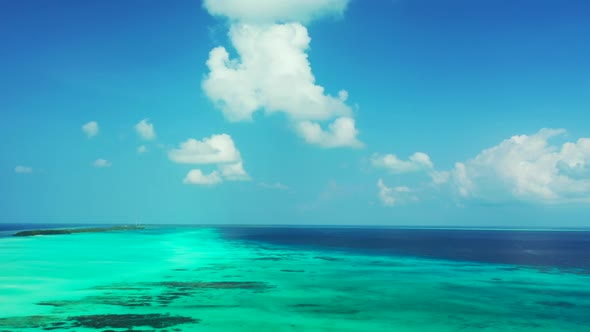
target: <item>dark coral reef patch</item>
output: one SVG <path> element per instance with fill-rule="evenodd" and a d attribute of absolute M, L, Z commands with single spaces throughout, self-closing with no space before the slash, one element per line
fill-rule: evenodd
<path fill-rule="evenodd" d="M 173 327 L 182 324 L 195 324 L 200 323 L 200 319 L 182 316 L 173 316 L 169 314 L 102 314 L 100 315 L 92 315 L 72 316 L 65 319 L 59 319 L 55 316 L 34 316 L 16 317 L 0 318 L 0 326 L 7 327 L 13 329 L 33 329 L 49 331 L 54 330 L 74 329 L 79 327 L 98 329 L 116 328 L 118 329 L 122 328 L 127 329 L 126 332 L 133 331 L 138 327 L 148 327 L 158 329 Z"/>
<path fill-rule="evenodd" d="M 195 324 L 200 322 L 200 320 L 189 317 L 179 316 L 172 316 L 168 314 L 106 314 L 102 315 L 89 315 L 68 317 L 68 320 L 71 324 L 72 327 L 82 327 L 98 329 L 105 328 L 124 328 L 131 329 L 137 327 L 147 326 L 159 329 L 189 323 Z"/>

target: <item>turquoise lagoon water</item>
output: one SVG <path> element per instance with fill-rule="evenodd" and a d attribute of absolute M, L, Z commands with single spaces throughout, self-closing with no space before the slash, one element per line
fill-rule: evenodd
<path fill-rule="evenodd" d="M 162 228 L 126 232 L 92 233 L 70 235 L 0 238 L 0 331 L 228 331 L 504 331 L 590 331 L 590 276 L 583 270 L 423 258 L 407 255 L 399 256 L 254 241 L 246 241 L 223 235 L 224 231 L 216 228 Z"/>

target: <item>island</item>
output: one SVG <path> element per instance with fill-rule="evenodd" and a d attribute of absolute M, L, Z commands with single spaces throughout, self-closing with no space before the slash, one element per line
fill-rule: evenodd
<path fill-rule="evenodd" d="M 23 237 L 27 236 L 48 235 L 62 235 L 66 234 L 87 233 L 108 232 L 113 231 L 117 231 L 138 230 L 146 228 L 140 225 L 121 225 L 123 226 L 101 227 L 80 228 L 66 229 L 53 229 L 31 230 L 17 232 L 12 236 Z"/>

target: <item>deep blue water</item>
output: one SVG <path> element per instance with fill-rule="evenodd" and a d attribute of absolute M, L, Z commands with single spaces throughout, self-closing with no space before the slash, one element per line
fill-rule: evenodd
<path fill-rule="evenodd" d="M 323 228 L 313 227 L 309 228 L 297 227 L 225 227 L 220 229 L 224 237 L 228 239 L 253 241 L 279 245 L 285 245 L 321 249 L 344 250 L 370 254 L 423 257 L 427 258 L 502 264 L 510 264 L 571 269 L 580 269 L 580 272 L 590 273 L 590 231 L 534 231 L 512 230 L 404 229 L 382 228 Z"/>

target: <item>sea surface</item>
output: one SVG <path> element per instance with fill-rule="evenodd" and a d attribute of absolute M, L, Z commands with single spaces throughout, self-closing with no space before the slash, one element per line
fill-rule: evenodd
<path fill-rule="evenodd" d="M 33 228 L 72 227 L 60 225 L 27 226 L 2 224 L 0 228 L 0 331 L 162 331 L 368 331 L 431 332 L 458 331 L 590 331 L 590 232 L 567 230 L 493 230 L 326 227 L 224 227 L 148 226 L 142 230 L 27 237 L 11 237 L 15 231 Z"/>

